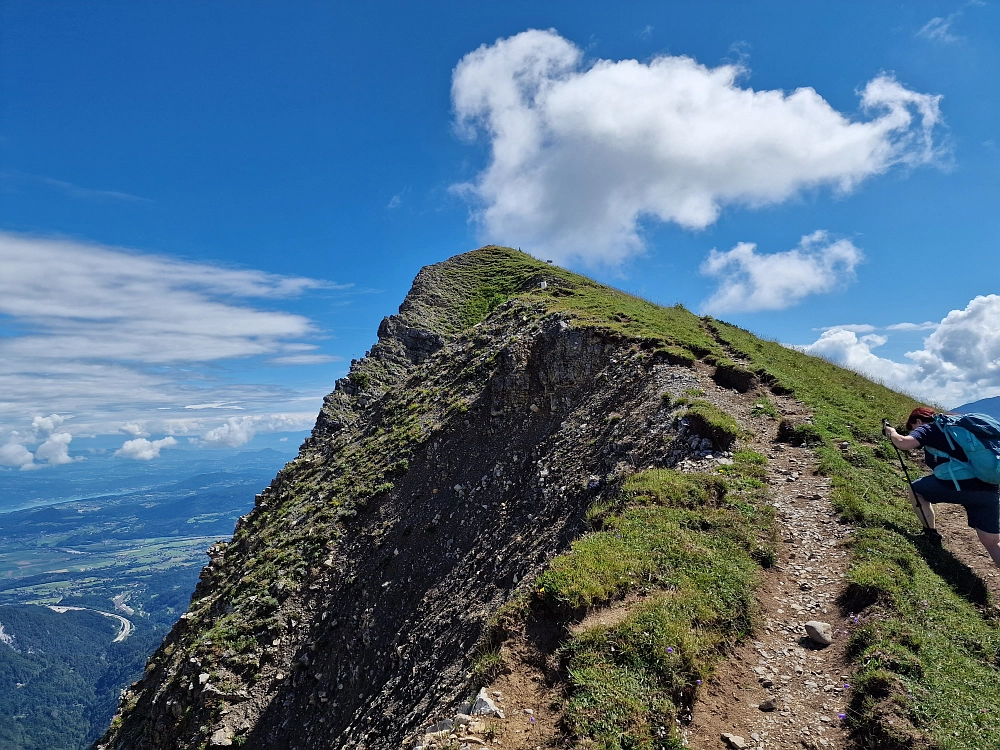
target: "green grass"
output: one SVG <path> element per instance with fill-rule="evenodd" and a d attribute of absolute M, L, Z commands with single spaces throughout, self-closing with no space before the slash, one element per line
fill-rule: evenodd
<path fill-rule="evenodd" d="M 686 420 L 692 433 L 711 440 L 715 448 L 721 450 L 728 450 L 739 436 L 744 432 L 734 418 L 709 402 L 702 400 L 694 400 L 680 417 Z"/>
<path fill-rule="evenodd" d="M 935 746 L 951 750 L 977 750 L 1000 747 L 1000 671 L 997 667 L 1000 650 L 1000 631 L 983 606 L 987 598 L 983 582 L 949 553 L 925 546 L 916 535 L 920 526 L 903 493 L 904 482 L 894 452 L 888 451 L 879 433 L 882 416 L 900 424 L 917 402 L 829 363 L 759 339 L 736 327 L 713 323 L 721 339 L 779 381 L 814 411 L 813 426 L 821 472 L 833 478 L 833 502 L 842 515 L 858 525 L 849 575 L 851 595 L 859 610 L 857 627 L 851 639 L 851 655 L 857 666 L 849 719 L 863 746 L 892 746 L 905 741 L 916 730 Z M 839 449 L 840 441 L 849 441 L 849 449 Z"/>
<path fill-rule="evenodd" d="M 762 479 L 764 457 L 749 451 L 740 451 L 723 475 L 684 474 L 670 470 L 650 470 L 628 478 L 616 507 L 603 509 L 602 528 L 575 541 L 569 552 L 556 558 L 538 581 L 538 597 L 558 611 L 576 610 L 617 599 L 641 588 L 653 587 L 658 593 L 632 610 L 620 624 L 587 629 L 563 646 L 573 692 L 565 712 L 570 730 L 608 750 L 680 747 L 674 719 L 691 703 L 699 685 L 721 655 L 723 645 L 750 633 L 755 612 L 755 590 L 761 563 L 768 564 L 774 560 L 773 518 Z"/>
<path fill-rule="evenodd" d="M 752 416 L 767 416 L 776 419 L 780 416 L 774 404 L 765 396 L 759 396 L 755 401 L 750 412 Z"/>

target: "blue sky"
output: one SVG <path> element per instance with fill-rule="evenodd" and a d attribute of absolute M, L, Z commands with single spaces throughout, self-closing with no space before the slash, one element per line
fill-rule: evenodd
<path fill-rule="evenodd" d="M 491 241 L 517 246 L 663 304 L 679 303 L 851 365 L 947 407 L 1000 392 L 995 205 L 1000 197 L 1000 16 L 995 3 L 542 3 L 100 3 L 0 2 L 0 463 L 14 470 L 63 463 L 92 435 L 122 446 L 120 457 L 147 460 L 184 446 L 241 446 L 257 436 L 309 429 L 322 397 L 371 344 L 380 318 L 395 311 L 418 268 Z"/>

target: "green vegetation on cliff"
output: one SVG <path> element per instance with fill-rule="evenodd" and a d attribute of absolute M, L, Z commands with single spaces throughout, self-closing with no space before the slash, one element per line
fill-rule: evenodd
<path fill-rule="evenodd" d="M 858 617 L 850 651 L 856 668 L 848 720 L 864 746 L 929 746 L 961 750 L 979 750 L 982 737 L 1000 731 L 1000 637 L 983 583 L 946 552 L 925 547 L 878 428 L 883 415 L 901 422 L 913 400 L 835 366 L 678 307 L 663 308 L 505 248 L 485 247 L 423 270 L 380 347 L 388 356 L 363 359 L 326 403 L 317 433 L 260 497 L 256 511 L 241 522 L 229 546 L 216 548 L 187 615 L 156 654 L 139 693 L 125 697 L 137 710 L 120 718 L 110 736 L 120 746 L 154 731 L 152 694 L 183 703 L 203 674 L 226 695 L 259 688 L 276 712 L 294 704 L 296 685 L 316 687 L 327 671 L 306 681 L 298 647 L 309 654 L 328 632 L 315 619 L 305 644 L 291 643 L 313 612 L 309 598 L 336 585 L 340 600 L 378 595 L 395 581 L 387 573 L 402 548 L 423 549 L 471 512 L 471 489 L 456 480 L 468 457 L 429 456 L 431 447 L 459 433 L 473 441 L 476 430 L 514 441 L 499 431 L 558 429 L 572 415 L 569 401 L 541 392 L 491 411 L 491 388 L 527 378 L 531 359 L 517 360 L 517 343 L 570 327 L 614 344 L 615 358 L 586 373 L 593 390 L 624 390 L 657 362 L 711 368 L 716 383 L 744 393 L 757 389 L 757 413 L 778 416 L 766 393 L 793 394 L 813 412 L 811 423 L 785 425 L 782 439 L 814 448 L 832 482 L 836 509 L 856 526 L 846 603 Z M 730 643 L 752 631 L 755 583 L 775 554 L 762 456 L 741 449 L 719 476 L 687 475 L 655 469 L 615 478 L 615 494 L 602 496 L 586 515 L 593 528 L 553 559 L 518 608 L 561 615 L 642 592 L 646 599 L 617 624 L 587 631 L 565 643 L 561 653 L 570 678 L 565 713 L 571 731 L 607 750 L 665 747 L 678 741 L 673 724 L 696 696 L 698 684 Z M 735 419 L 693 393 L 673 403 L 655 398 L 657 414 L 684 419 L 694 432 L 724 448 L 744 435 Z M 419 490 L 455 512 L 423 518 L 393 538 L 399 519 L 380 515 L 422 460 L 427 468 Z M 192 743 L 220 721 L 227 704 L 216 700 L 183 707 L 170 731 Z M 365 518 L 365 536 L 353 550 L 380 558 L 377 581 L 358 581 L 342 553 Z M 622 414 L 602 413 L 578 446 L 607 439 Z M 472 667 L 473 679 L 483 679 L 498 668 L 498 653 L 485 647 Z M 482 567 L 475 570 L 510 597 L 520 579 Z M 542 476 L 534 444 L 518 459 L 537 478 Z M 485 464 L 467 484 L 505 481 Z M 532 485 L 540 498 L 562 497 L 568 486 Z M 419 495 L 413 483 L 405 511 L 416 515 Z M 383 641 L 390 656 L 416 646 Z M 417 352 L 399 350 L 403 340 L 417 342 Z M 261 734 L 247 743 L 264 747 Z M 444 346 L 447 357 L 430 358 Z"/>

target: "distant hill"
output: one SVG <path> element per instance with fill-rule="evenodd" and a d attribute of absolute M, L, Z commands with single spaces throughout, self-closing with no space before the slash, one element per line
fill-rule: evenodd
<path fill-rule="evenodd" d="M 980 413 L 989 415 L 1000 420 L 1000 396 L 974 401 L 955 408 L 952 411 L 960 413 Z"/>

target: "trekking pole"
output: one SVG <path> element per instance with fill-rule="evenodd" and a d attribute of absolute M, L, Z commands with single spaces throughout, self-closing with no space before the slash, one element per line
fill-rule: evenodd
<path fill-rule="evenodd" d="M 917 510 L 922 520 L 922 525 L 924 529 L 929 529 L 930 527 L 920 502 L 916 497 L 912 489 L 912 482 L 902 454 L 899 448 L 895 446 L 891 439 L 886 435 L 898 456 L 904 475 L 906 479 Z M 883 429 L 883 435 L 890 424 L 888 419 L 882 419 Z"/>

